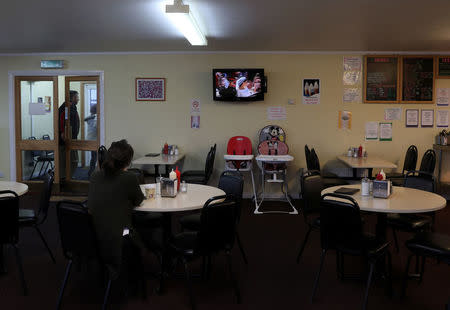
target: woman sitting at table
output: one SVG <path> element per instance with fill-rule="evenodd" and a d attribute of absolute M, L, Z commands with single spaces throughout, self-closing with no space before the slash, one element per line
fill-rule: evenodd
<path fill-rule="evenodd" d="M 144 243 L 140 240 L 152 239 L 152 236 L 141 236 L 132 224 L 132 219 L 133 209 L 141 204 L 144 198 L 135 174 L 127 171 L 133 157 L 134 151 L 130 144 L 129 145 L 125 139 L 112 143 L 107 152 L 106 157 L 101 170 L 92 174 L 90 181 L 88 200 L 88 207 L 92 215 L 102 257 L 109 270 L 115 278 L 119 275 L 122 264 L 122 253 L 124 239 L 124 235 L 128 234 L 127 240 L 141 249 L 145 248 Z"/>

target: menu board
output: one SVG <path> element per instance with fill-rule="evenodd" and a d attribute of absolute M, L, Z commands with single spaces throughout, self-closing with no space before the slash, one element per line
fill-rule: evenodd
<path fill-rule="evenodd" d="M 365 93 L 365 102 L 397 102 L 398 100 L 397 96 L 398 74 L 398 57 L 394 56 L 365 56 L 366 63 L 366 74 L 364 83 Z"/>
<path fill-rule="evenodd" d="M 450 57 L 438 57 L 438 66 L 437 73 L 438 77 L 450 78 Z"/>
<path fill-rule="evenodd" d="M 402 64 L 402 101 L 411 102 L 433 102 L 434 77 L 434 57 L 404 57 Z"/>

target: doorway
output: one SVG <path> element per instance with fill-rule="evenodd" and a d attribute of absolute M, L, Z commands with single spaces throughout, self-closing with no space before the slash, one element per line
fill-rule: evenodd
<path fill-rule="evenodd" d="M 17 73 L 10 72 L 10 90 L 14 89 L 13 96 L 10 95 L 10 112 L 11 180 L 27 183 L 31 188 L 39 186 L 42 182 L 42 176 L 49 170 L 54 171 L 55 177 L 54 187 L 56 192 L 87 193 L 90 176 L 97 166 L 97 151 L 99 146 L 104 143 L 103 96 L 103 72 L 86 75 L 65 74 L 61 71 L 54 75 L 38 72 L 34 75 L 21 75 Z"/>

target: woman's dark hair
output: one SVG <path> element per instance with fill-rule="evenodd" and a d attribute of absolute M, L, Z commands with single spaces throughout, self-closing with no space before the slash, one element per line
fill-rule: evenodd
<path fill-rule="evenodd" d="M 129 166 L 134 155 L 134 151 L 131 145 L 124 139 L 112 143 L 106 154 L 106 158 L 102 165 L 102 169 L 104 169 L 106 176 L 110 177 L 115 175 L 125 168 Z"/>

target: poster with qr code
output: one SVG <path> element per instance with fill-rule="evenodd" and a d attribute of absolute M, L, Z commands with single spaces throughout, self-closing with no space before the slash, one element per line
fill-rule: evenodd
<path fill-rule="evenodd" d="M 165 95 L 166 91 L 165 86 L 165 78 L 136 78 L 136 101 L 165 101 Z"/>

